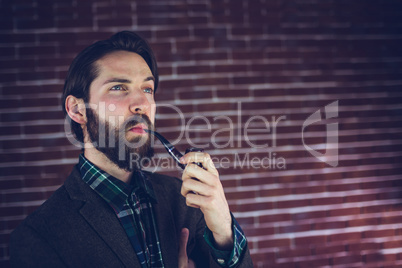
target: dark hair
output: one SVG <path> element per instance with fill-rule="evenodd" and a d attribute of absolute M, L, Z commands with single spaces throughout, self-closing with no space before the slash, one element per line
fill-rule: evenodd
<path fill-rule="evenodd" d="M 108 39 L 97 42 L 86 48 L 77 55 L 73 61 L 68 71 L 65 82 L 61 101 L 63 110 L 66 115 L 66 109 L 65 104 L 66 98 L 70 95 L 83 99 L 86 104 L 89 100 L 89 89 L 92 82 L 98 76 L 98 72 L 95 62 L 105 56 L 116 51 L 129 51 L 139 54 L 147 63 L 155 79 L 154 90 L 156 92 L 159 80 L 156 60 L 152 50 L 147 41 L 134 32 L 128 31 L 123 31 L 115 34 Z M 70 120 L 71 129 L 78 141 L 83 142 L 83 134 L 81 125 L 72 120 Z"/>

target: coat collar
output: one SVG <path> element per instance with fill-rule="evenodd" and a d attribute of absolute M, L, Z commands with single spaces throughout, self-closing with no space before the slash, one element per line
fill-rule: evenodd
<path fill-rule="evenodd" d="M 130 267 L 141 267 L 134 251 L 124 229 L 121 225 L 111 207 L 81 179 L 79 168 L 76 165 L 64 184 L 71 199 L 83 201 L 83 205 L 79 212 L 86 221 L 105 242 L 109 247 L 118 257 L 125 266 Z M 171 200 L 167 197 L 171 194 L 163 184 L 157 183 L 153 180 L 153 174 L 147 172 L 147 176 L 151 183 L 158 201 L 154 206 L 157 226 L 160 238 L 161 248 L 165 267 L 178 267 L 178 239 L 177 235 L 181 232 L 177 230 L 173 214 Z"/>
<path fill-rule="evenodd" d="M 110 206 L 83 181 L 82 181 L 78 167 L 74 167 L 72 172 L 64 184 L 68 193 L 70 194 L 71 199 L 83 201 L 83 205 L 79 211 L 81 215 L 93 229 L 117 256 L 126 267 L 140 267 L 137 257 L 124 230 Z"/>

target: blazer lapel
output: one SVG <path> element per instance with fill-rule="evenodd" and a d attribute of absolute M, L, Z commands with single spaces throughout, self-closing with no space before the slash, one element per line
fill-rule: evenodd
<path fill-rule="evenodd" d="M 140 267 L 137 257 L 127 236 L 124 230 L 117 219 L 114 219 L 115 215 L 109 215 L 113 212 L 106 209 L 100 208 L 99 204 L 95 204 L 91 202 L 87 202 L 80 211 L 81 214 L 97 233 L 104 241 L 109 247 L 119 258 L 126 267 Z"/>
<path fill-rule="evenodd" d="M 141 267 L 130 242 L 122 226 L 111 208 L 91 189 L 80 178 L 79 172 L 77 173 L 76 168 L 67 180 L 65 184 L 68 191 L 73 199 L 81 200 L 85 202 L 79 212 L 87 222 L 117 256 L 126 267 Z"/>
<path fill-rule="evenodd" d="M 158 203 L 154 205 L 156 221 L 158 227 L 161 249 L 165 267 L 178 267 L 178 235 L 180 230 L 176 230 L 176 227 L 174 223 L 174 219 L 169 202 L 169 201 L 166 197 L 168 193 L 166 189 L 157 184 L 153 184 L 154 191 L 158 199 Z"/>

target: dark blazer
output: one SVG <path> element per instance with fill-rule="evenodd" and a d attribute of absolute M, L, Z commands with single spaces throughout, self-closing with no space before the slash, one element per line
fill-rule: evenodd
<path fill-rule="evenodd" d="M 10 243 L 10 259 L 11 267 L 140 267 L 137 257 L 124 230 L 111 207 L 81 179 L 79 171 L 76 166 L 65 182 L 49 199 L 32 214 L 12 233 Z M 203 237 L 205 222 L 199 209 L 187 207 L 184 199 L 180 194 L 181 181 L 178 179 L 150 172 L 148 177 L 152 184 L 159 203 L 154 205 L 161 246 L 165 267 L 178 267 L 179 234 L 183 227 L 189 228 L 190 232 L 188 247 L 188 255 L 197 263 L 197 267 L 220 267 L 212 258 L 209 247 Z M 247 249 L 239 267 L 252 267 L 251 259 Z"/>

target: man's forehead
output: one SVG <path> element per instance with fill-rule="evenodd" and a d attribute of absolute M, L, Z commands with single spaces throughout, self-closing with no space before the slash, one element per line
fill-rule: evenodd
<path fill-rule="evenodd" d="M 106 55 L 100 59 L 96 62 L 99 73 L 103 72 L 119 74 L 135 75 L 152 76 L 152 73 L 148 65 L 144 59 L 138 54 L 133 52 L 125 51 L 117 51 Z"/>

